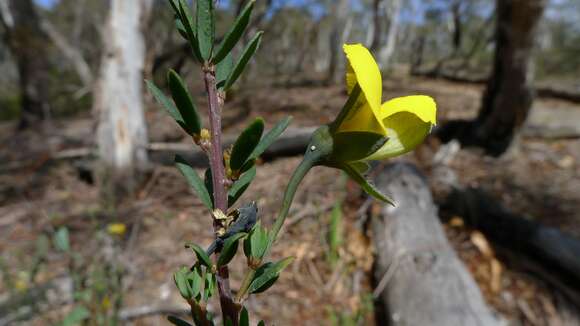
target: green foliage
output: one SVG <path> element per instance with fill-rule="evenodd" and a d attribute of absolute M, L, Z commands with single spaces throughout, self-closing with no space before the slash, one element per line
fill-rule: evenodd
<path fill-rule="evenodd" d="M 249 234 L 244 241 L 244 252 L 247 258 L 256 260 L 261 261 L 267 249 L 268 243 L 268 231 L 259 224 L 261 223 L 257 223 L 252 229 Z"/>
<path fill-rule="evenodd" d="M 346 163 L 339 167 L 344 170 L 349 176 L 363 188 L 363 190 L 373 197 L 384 202 L 389 204 L 393 206 L 396 206 L 394 201 L 386 195 L 382 193 L 355 168 L 351 165 Z"/>
<path fill-rule="evenodd" d="M 215 35 L 215 23 L 214 0 L 197 0 L 196 15 L 197 38 L 201 55 L 204 61 L 209 61 L 211 57 Z"/>
<path fill-rule="evenodd" d="M 280 136 L 286 129 L 290 123 L 293 117 L 286 117 L 280 121 L 263 137 L 255 148 L 249 156 L 249 159 L 256 159 L 277 140 Z"/>
<path fill-rule="evenodd" d="M 228 32 L 224 37 L 219 49 L 213 59 L 213 63 L 218 63 L 224 59 L 231 51 L 237 43 L 243 34 L 250 20 L 251 13 L 254 6 L 255 0 L 251 0 L 246 6 L 237 18 Z"/>
<path fill-rule="evenodd" d="M 211 211 L 213 210 L 213 201 L 210 196 L 206 187 L 206 185 L 201 179 L 192 167 L 187 163 L 183 157 L 176 155 L 175 162 L 178 168 L 187 180 L 190 185 L 194 190 L 204 205 Z"/>
<path fill-rule="evenodd" d="M 244 173 L 239 179 L 235 181 L 231 187 L 228 192 L 228 207 L 232 207 L 237 201 L 240 197 L 247 189 L 255 177 L 256 175 L 256 168 L 254 165 L 250 170 Z"/>
<path fill-rule="evenodd" d="M 238 248 L 238 241 L 242 238 L 246 236 L 246 233 L 240 232 L 230 237 L 225 241 L 220 255 L 218 259 L 217 266 L 218 268 L 226 265 L 232 260 L 236 253 Z"/>
<path fill-rule="evenodd" d="M 168 315 L 167 320 L 174 325 L 179 326 L 194 326 L 192 325 L 179 317 L 173 316 L 169 316 Z"/>
<path fill-rule="evenodd" d="M 213 264 L 212 264 L 211 260 L 205 251 L 198 245 L 194 243 L 188 243 L 187 245 L 186 243 L 186 248 L 189 248 L 193 250 L 197 258 L 199 263 L 209 268 L 211 268 Z"/>
<path fill-rule="evenodd" d="M 56 232 L 53 237 L 53 242 L 56 248 L 61 251 L 64 252 L 68 252 L 70 251 L 70 247 L 69 232 L 67 227 L 61 226 Z"/>
<path fill-rule="evenodd" d="M 261 40 L 263 32 L 260 31 L 253 37 L 244 50 L 241 56 L 236 63 L 231 73 L 228 77 L 226 81 L 224 86 L 224 90 L 227 91 L 232 87 L 235 82 L 240 76 L 246 67 L 249 61 L 255 53 L 259 47 Z"/>
<path fill-rule="evenodd" d="M 201 130 L 201 123 L 200 118 L 193 100 L 185 84 L 179 75 L 174 70 L 170 70 L 167 77 L 170 90 L 176 106 L 182 118 L 188 134 L 193 135 L 199 135 Z"/>
<path fill-rule="evenodd" d="M 56 325 L 61 326 L 72 326 L 81 324 L 82 322 L 90 317 L 90 313 L 88 309 L 81 305 L 77 306 L 75 306 L 72 311 L 68 313 L 64 319 L 59 323 Z"/>
<path fill-rule="evenodd" d="M 256 118 L 254 122 L 243 131 L 238 138 L 233 146 L 230 161 L 230 167 L 232 171 L 239 171 L 246 162 L 259 143 L 264 129 L 264 122 L 262 118 Z"/>
<path fill-rule="evenodd" d="M 274 263 L 269 262 L 259 267 L 256 271 L 254 278 L 251 283 L 249 289 L 249 293 L 259 293 L 263 292 L 272 286 L 279 277 L 281 271 L 287 267 L 294 259 L 294 257 L 289 257 Z"/>

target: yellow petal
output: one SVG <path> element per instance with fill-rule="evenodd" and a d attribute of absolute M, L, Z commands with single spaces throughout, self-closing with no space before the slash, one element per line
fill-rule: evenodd
<path fill-rule="evenodd" d="M 122 223 L 112 223 L 107 226 L 107 232 L 112 235 L 123 235 L 126 231 L 126 225 Z"/>
<path fill-rule="evenodd" d="M 406 97 L 396 98 L 384 103 L 381 109 L 381 113 L 384 117 L 382 123 L 386 130 L 386 134 L 389 139 L 382 148 L 364 160 L 376 160 L 399 156 L 412 150 L 421 143 L 431 130 L 436 121 L 436 105 L 432 98 L 425 96 L 408 96 Z"/>
<path fill-rule="evenodd" d="M 353 107 L 337 129 L 337 132 L 346 131 L 363 131 L 374 132 L 384 134 L 385 130 L 381 125 L 378 117 L 382 94 L 382 81 L 379 67 L 369 51 L 365 47 L 360 44 L 346 45 L 342 46 L 349 62 L 348 64 L 346 77 L 347 89 L 349 94 L 357 83 L 359 84 L 362 94 L 358 102 Z"/>

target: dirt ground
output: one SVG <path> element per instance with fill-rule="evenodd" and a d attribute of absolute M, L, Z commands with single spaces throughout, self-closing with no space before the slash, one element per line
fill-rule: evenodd
<path fill-rule="evenodd" d="M 113 214 L 101 209 L 97 187 L 78 175 L 87 159 L 49 161 L 50 153 L 90 145 L 93 128 L 89 116 L 57 121 L 43 133 L 29 132 L 11 137 L 15 126 L 12 122 L 0 125 L 0 244 L 3 277 L 0 281 L 0 302 L 11 294 L 34 286 L 13 287 L 29 273 L 35 257 L 35 239 L 65 224 L 70 230 L 73 250 L 85 257 L 107 257 L 121 263 L 123 271 L 123 308 L 147 306 L 186 307 L 173 284 L 172 274 L 178 267 L 192 263 L 193 255 L 182 246 L 190 240 L 208 246 L 213 235 L 207 211 L 190 190 L 177 170 L 173 167 L 155 166 L 135 198 L 126 202 Z M 336 319 L 358 319 L 359 324 L 373 324 L 370 272 L 373 252 L 358 208 L 365 201 L 356 185 L 344 182 L 340 172 L 316 167 L 305 179 L 294 203 L 283 235 L 273 252 L 273 259 L 295 256 L 295 261 L 269 292 L 252 297 L 248 303 L 252 318 L 283 325 L 332 325 Z M 510 209 L 580 237 L 580 139 L 546 139 L 521 137 L 512 151 L 500 159 L 483 157 L 475 150 L 461 150 L 449 164 L 463 185 L 476 185 L 490 192 Z M 445 225 L 449 239 L 481 287 L 486 299 L 498 314 L 517 325 L 557 325 L 559 295 L 545 283 L 515 267 L 509 259 L 495 252 L 482 234 L 463 227 L 458 215 Z M 310 85 L 301 87 L 273 87 L 249 90 L 235 95 L 226 108 L 224 123 L 228 134 L 239 130 L 255 116 L 262 116 L 271 125 L 286 114 L 294 116 L 293 126 L 315 126 L 330 121 L 345 101 L 343 88 Z M 433 96 L 438 104 L 438 121 L 474 117 L 479 105 L 482 87 L 406 77 L 391 77 L 384 85 L 386 98 L 420 93 Z M 270 224 L 278 209 L 286 182 L 300 158 L 287 158 L 265 163 L 259 167 L 256 179 L 241 201 L 257 200 L 264 223 Z M 187 141 L 173 122 L 152 104 L 147 113 L 151 141 Z M 343 198 L 344 240 L 339 252 L 340 258 L 334 265 L 329 263 L 327 235 L 331 209 Z M 42 284 L 66 272 L 71 260 L 55 250 L 49 250 L 35 278 L 35 284 Z M 43 325 L 54 323 L 69 309 L 71 305 L 62 305 L 34 318 L 32 324 Z M 580 105 L 551 99 L 538 99 L 534 106 L 548 109 L 554 107 L 580 111 Z M 106 225 L 113 222 L 126 223 L 129 231 L 122 237 L 106 235 Z M 153 315 L 125 323 L 135 325 L 161 325 L 166 323 L 164 315 Z M 238 288 L 244 261 L 238 258 L 232 264 L 232 287 Z M 406 158 L 422 162 L 432 159 L 423 155 L 409 154 Z M 209 309 L 218 310 L 215 302 Z"/>

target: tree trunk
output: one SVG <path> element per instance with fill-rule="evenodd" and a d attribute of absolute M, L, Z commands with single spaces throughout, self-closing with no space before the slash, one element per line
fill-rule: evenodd
<path fill-rule="evenodd" d="M 349 9 L 349 0 L 337 0 L 333 6 L 331 12 L 332 17 L 335 17 L 333 22 L 329 40 L 329 62 L 326 80 L 327 83 L 333 83 L 339 80 L 342 70 L 341 62 L 343 62 L 341 54 L 342 52 L 342 44 L 345 40 L 345 35 L 344 31 L 347 24 L 347 17 Z"/>
<path fill-rule="evenodd" d="M 379 52 L 379 64 L 382 69 L 387 68 L 391 62 L 391 59 L 394 53 L 397 40 L 398 31 L 399 25 L 399 14 L 401 6 L 401 0 L 391 0 L 385 5 L 386 11 L 386 19 L 388 22 L 387 29 L 386 40 L 384 44 L 381 48 Z"/>
<path fill-rule="evenodd" d="M 152 4 L 151 0 L 112 0 L 106 28 L 106 34 L 105 46 L 99 80 L 95 92 L 95 110 L 99 116 L 97 132 L 97 140 L 102 171 L 98 171 L 105 201 L 111 203 L 121 196 L 132 193 L 138 180 L 138 174 L 147 166 L 147 133 L 143 109 L 143 74 L 145 55 L 144 35 L 142 31 L 146 16 Z"/>
<path fill-rule="evenodd" d="M 24 129 L 35 126 L 48 116 L 48 94 L 47 90 L 49 65 L 47 58 L 46 51 L 48 44 L 48 39 L 41 29 L 38 15 L 31 0 L 0 0 L 1 21 L 5 28 L 5 37 L 8 46 L 17 64 L 19 79 L 21 103 L 21 113 L 19 129 Z"/>
<path fill-rule="evenodd" d="M 448 242 L 442 229 L 432 197 L 424 176 L 420 174 L 413 165 L 402 163 L 396 163 L 388 166 L 377 176 L 376 183 L 379 188 L 396 199 L 397 207 L 384 206 L 379 216 L 374 216 L 371 221 L 373 237 L 377 254 L 374 271 L 374 275 L 377 282 L 375 293 L 382 301 L 384 312 L 382 316 L 378 316 L 380 325 L 428 325 L 432 326 L 495 325 L 499 323 L 486 305 L 479 288 Z"/>
<path fill-rule="evenodd" d="M 496 29 L 496 47 L 494 59 L 493 71 L 482 99 L 482 105 L 471 134 L 465 140 L 465 144 L 483 147 L 489 155 L 499 156 L 506 151 L 513 139 L 515 134 L 525 121 L 532 104 L 534 93 L 532 85 L 533 80 L 532 53 L 538 25 L 546 4 L 546 0 L 497 0 L 496 5 L 497 18 Z"/>

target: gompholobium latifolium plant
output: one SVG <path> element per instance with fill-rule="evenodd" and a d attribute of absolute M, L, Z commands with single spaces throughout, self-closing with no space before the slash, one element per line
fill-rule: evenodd
<path fill-rule="evenodd" d="M 194 15 L 186 0 L 167 0 L 174 13 L 176 29 L 190 45 L 193 58 L 200 64 L 208 102 L 209 129 L 203 126 L 193 99 L 181 77 L 173 70 L 168 71 L 167 82 L 171 98 L 151 82 L 146 82 L 151 93 L 177 123 L 208 156 L 210 166 L 201 177 L 184 158 L 176 155 L 175 164 L 210 213 L 215 233 L 215 240 L 206 250 L 194 242 L 185 245 L 194 253 L 195 261 L 174 273 L 175 283 L 181 295 L 191 307 L 191 316 L 195 325 L 214 325 L 214 317 L 207 309 L 207 303 L 215 296 L 219 296 L 223 325 L 249 325 L 249 316 L 244 304 L 249 296 L 264 292 L 276 283 L 281 273 L 294 259 L 289 257 L 276 261 L 269 261 L 268 256 L 284 223 L 299 184 L 313 166 L 325 166 L 343 170 L 370 195 L 389 204 L 394 202 L 368 182 L 364 176 L 369 167 L 367 161 L 388 158 L 406 153 L 421 143 L 435 123 L 436 104 L 429 96 L 418 95 L 395 98 L 381 104 L 382 94 L 382 77 L 378 66 L 370 52 L 361 44 L 343 45 L 348 62 L 346 81 L 349 98 L 334 121 L 317 129 L 313 134 L 302 161 L 295 170 L 288 183 L 278 214 L 270 228 L 265 227 L 255 201 L 238 204 L 238 199 L 249 187 L 256 174 L 256 160 L 284 132 L 291 120 L 290 116 L 282 120 L 264 134 L 264 121 L 258 117 L 240 134 L 234 144 L 225 150 L 222 146 L 221 113 L 228 92 L 239 78 L 260 45 L 262 32 L 257 32 L 234 59 L 233 51 L 243 36 L 250 20 L 255 0 L 249 1 L 218 45 L 215 38 L 215 9 L 213 0 L 196 0 Z M 228 265 L 238 252 L 241 242 L 247 263 L 240 287 L 234 291 L 230 288 Z M 191 323 L 171 315 L 168 320 L 177 326 Z"/>

